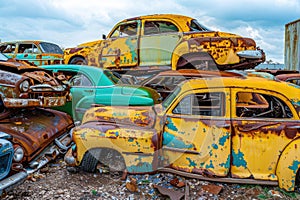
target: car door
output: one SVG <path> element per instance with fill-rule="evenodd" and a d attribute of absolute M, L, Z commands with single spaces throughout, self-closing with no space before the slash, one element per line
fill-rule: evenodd
<path fill-rule="evenodd" d="M 229 107 L 230 97 L 228 89 L 202 89 L 200 90 L 190 91 L 179 97 L 166 113 L 166 122 L 162 133 L 163 141 L 162 147 L 163 151 L 164 165 L 180 170 L 201 174 L 209 173 L 209 175 L 225 176 L 229 174 L 230 160 L 230 146 L 231 142 L 230 117 Z"/>
<path fill-rule="evenodd" d="M 106 40 L 102 41 L 99 54 L 99 59 L 100 65 L 105 68 L 109 68 L 129 66 L 136 66 L 138 63 L 138 46 L 139 28 L 140 20 L 132 21 L 120 24 L 115 28 Z"/>
<path fill-rule="evenodd" d="M 233 177 L 246 178 L 252 178 L 266 180 L 277 180 L 276 170 L 281 153 L 284 149 L 299 132 L 299 120 L 296 112 L 290 101 L 286 97 L 279 94 L 278 93 L 265 90 L 246 88 L 234 88 L 232 91 L 232 104 L 233 111 L 232 112 L 232 125 L 234 133 L 232 137 L 232 160 L 231 173 Z"/>
<path fill-rule="evenodd" d="M 170 65 L 171 63 L 172 54 L 175 48 L 181 39 L 182 38 L 182 34 L 177 26 L 173 22 L 164 20 L 146 20 L 143 24 L 142 33 L 140 39 L 140 66 L 163 65 Z"/>

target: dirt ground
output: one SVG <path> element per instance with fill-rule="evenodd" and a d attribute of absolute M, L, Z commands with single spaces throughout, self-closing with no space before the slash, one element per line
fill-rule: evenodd
<path fill-rule="evenodd" d="M 70 173 L 61 158 L 54 163 L 49 164 L 38 172 L 34 174 L 22 184 L 10 191 L 3 199 L 7 200 L 12 199 L 41 199 L 45 200 L 52 199 L 73 199 L 86 200 L 103 199 L 121 200 L 125 199 L 129 200 L 140 199 L 179 199 L 203 200 L 210 199 L 214 200 L 259 199 L 300 199 L 300 194 L 295 192 L 289 193 L 276 187 L 251 185 L 226 184 L 189 179 L 168 173 L 162 173 L 150 175 L 127 175 L 126 177 L 116 176 L 104 170 L 94 173 L 88 173 L 81 171 Z"/>

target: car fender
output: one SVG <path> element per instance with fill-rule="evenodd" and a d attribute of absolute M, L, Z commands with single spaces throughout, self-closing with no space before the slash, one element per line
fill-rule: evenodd
<path fill-rule="evenodd" d="M 157 167 L 157 160 L 159 144 L 158 136 L 155 129 L 144 128 L 132 126 L 124 124 L 108 123 L 97 121 L 92 121 L 83 124 L 75 129 L 73 132 L 73 139 L 76 144 L 76 162 L 78 166 L 81 163 L 84 156 L 87 151 L 94 149 L 111 149 L 117 151 L 124 159 L 128 172 L 132 173 L 143 172 L 149 172 L 154 171 Z"/>
<path fill-rule="evenodd" d="M 150 106 L 154 105 L 154 101 L 152 98 L 143 96 L 126 95 L 116 94 L 101 94 L 103 95 L 90 96 L 86 96 L 79 100 L 78 102 L 75 106 L 75 119 L 79 119 L 81 120 L 83 116 L 87 109 L 91 107 L 91 105 L 96 104 L 108 106 Z"/>
<path fill-rule="evenodd" d="M 279 187 L 282 188 L 286 189 L 288 191 L 294 191 L 295 184 L 297 172 L 300 168 L 300 148 L 299 150 L 300 144 L 300 138 L 297 139 L 292 141 L 284 150 L 281 155 L 277 166 L 276 173 L 276 174 L 278 178 Z"/>

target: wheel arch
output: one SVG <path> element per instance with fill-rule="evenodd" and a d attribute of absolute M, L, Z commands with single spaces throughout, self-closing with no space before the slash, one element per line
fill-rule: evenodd
<path fill-rule="evenodd" d="M 77 59 L 81 59 L 85 61 L 85 65 L 87 63 L 87 59 L 83 56 L 81 55 L 73 55 L 69 60 L 67 64 L 72 64 L 73 61 Z"/>

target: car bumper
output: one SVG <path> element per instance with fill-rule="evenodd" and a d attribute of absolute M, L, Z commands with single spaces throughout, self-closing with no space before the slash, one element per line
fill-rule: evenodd
<path fill-rule="evenodd" d="M 237 52 L 237 55 L 242 58 L 253 59 L 260 59 L 264 58 L 264 54 L 262 50 L 245 50 L 243 51 Z"/>
<path fill-rule="evenodd" d="M 72 167 L 76 166 L 76 160 L 74 156 L 72 154 L 73 150 L 71 147 L 66 154 L 65 153 L 64 160 L 67 165 L 68 166 Z"/>
<path fill-rule="evenodd" d="M 1 181 L 0 182 L 0 198 L 2 194 L 6 193 L 26 180 L 28 176 L 28 173 L 26 171 L 22 171 L 8 177 Z"/>
<path fill-rule="evenodd" d="M 32 107 L 48 107 L 61 106 L 65 105 L 66 101 L 66 97 L 43 97 L 39 99 L 28 99 L 10 98 L 4 98 L 3 102 L 5 107 L 9 108 L 13 108 Z"/>
<path fill-rule="evenodd" d="M 58 155 L 63 154 L 65 154 L 71 146 L 72 144 L 71 131 L 70 131 L 68 132 L 67 132 L 58 138 L 49 146 L 35 159 L 29 163 L 29 167 L 26 169 L 29 174 L 31 174 L 35 172 L 39 169 L 41 168 L 51 161 L 55 159 Z"/>

